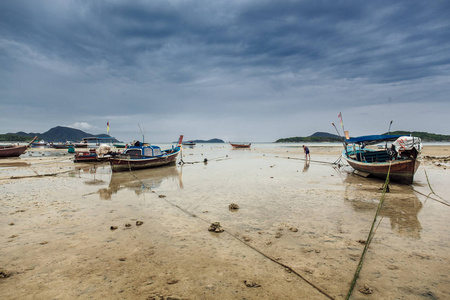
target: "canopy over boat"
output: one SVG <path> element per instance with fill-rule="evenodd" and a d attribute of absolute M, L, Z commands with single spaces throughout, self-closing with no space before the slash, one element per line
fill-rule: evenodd
<path fill-rule="evenodd" d="M 364 136 L 356 137 L 348 139 L 345 140 L 345 143 L 350 144 L 359 143 L 363 143 L 366 145 L 370 145 L 375 144 L 386 141 L 394 141 L 398 139 L 400 137 L 402 137 L 402 135 L 367 135 L 369 136 Z"/>

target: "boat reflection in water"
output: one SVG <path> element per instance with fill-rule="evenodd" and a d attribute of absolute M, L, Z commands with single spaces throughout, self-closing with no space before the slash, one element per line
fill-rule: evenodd
<path fill-rule="evenodd" d="M 418 218 L 418 214 L 422 208 L 422 203 L 414 192 L 411 187 L 399 184 L 395 185 L 390 184 L 390 192 L 386 194 L 383 206 L 380 211 L 378 220 L 382 217 L 389 218 L 392 231 L 398 235 L 416 239 L 420 239 L 422 228 L 421 224 Z M 347 185 L 345 193 L 345 202 L 351 205 L 356 212 L 376 212 L 382 193 L 380 188 L 383 184 L 382 180 L 374 182 L 373 179 L 366 179 L 350 173 L 344 181 Z"/>
<path fill-rule="evenodd" d="M 159 187 L 165 180 L 172 180 L 177 182 L 182 189 L 181 172 L 179 172 L 176 166 L 164 166 L 150 169 L 135 170 L 131 172 L 116 172 L 112 173 L 110 182 L 108 188 L 99 189 L 100 198 L 104 200 L 109 200 L 113 194 L 117 193 L 119 190 L 126 189 L 134 190 L 137 195 L 151 192 L 151 189 Z"/>

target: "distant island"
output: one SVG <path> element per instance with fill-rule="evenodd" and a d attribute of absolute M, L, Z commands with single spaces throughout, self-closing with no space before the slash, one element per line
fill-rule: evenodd
<path fill-rule="evenodd" d="M 294 137 L 278 139 L 275 143 L 289 143 L 312 142 L 341 142 L 342 138 L 337 135 L 332 134 L 323 132 L 317 132 L 312 135 L 307 137 Z M 394 131 L 389 133 L 391 135 L 404 135 L 408 136 L 410 135 L 421 138 L 423 142 L 450 142 L 450 135 L 445 135 L 414 131 Z M 386 132 L 381 135 L 387 135 L 388 133 Z"/>
<path fill-rule="evenodd" d="M 224 141 L 220 139 L 214 138 L 213 139 L 207 140 L 190 140 L 188 141 L 192 141 L 196 143 L 224 143 Z"/>
<path fill-rule="evenodd" d="M 57 142 L 76 141 L 80 141 L 84 138 L 88 137 L 111 138 L 111 136 L 104 134 L 93 135 L 77 129 L 62 126 L 58 126 L 51 129 L 44 133 L 30 133 L 20 132 L 14 133 L 0 134 L 0 141 L 6 141 L 27 142 L 31 141 L 35 136 L 38 136 L 38 140 L 44 140 L 48 142 Z M 110 141 L 114 143 L 121 142 L 116 139 L 112 138 Z"/>
<path fill-rule="evenodd" d="M 317 132 L 307 137 L 294 137 L 278 139 L 275 143 L 289 143 L 308 142 L 339 142 L 343 140 L 337 135 L 336 135 L 324 132 Z"/>

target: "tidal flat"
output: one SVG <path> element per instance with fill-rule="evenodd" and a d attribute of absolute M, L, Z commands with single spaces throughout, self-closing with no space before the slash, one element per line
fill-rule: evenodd
<path fill-rule="evenodd" d="M 351 168 L 339 159 L 342 148 L 337 146 L 311 146 L 311 161 L 305 161 L 302 146 L 253 144 L 251 149 L 234 150 L 226 144 L 198 144 L 183 149 L 181 165 L 129 172 L 112 173 L 109 164 L 74 164 L 72 156 L 62 150 L 46 149 L 33 149 L 19 158 L 0 160 L 0 252 L 0 295 L 2 299 L 295 299 L 345 299 L 363 251 L 381 197 L 383 181 L 354 175 Z M 450 146 L 425 146 L 413 186 L 391 183 L 376 224 L 376 233 L 369 247 L 351 299 L 450 299 L 450 233 L 448 229 L 450 218 L 450 163 Z M 208 230 L 214 222 L 219 222 L 224 232 L 213 232 Z M 230 204 L 236 204 L 239 208 L 230 208 Z"/>

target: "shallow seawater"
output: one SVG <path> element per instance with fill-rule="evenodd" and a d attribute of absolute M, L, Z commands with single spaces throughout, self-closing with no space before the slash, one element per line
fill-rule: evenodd
<path fill-rule="evenodd" d="M 382 181 L 352 175 L 348 167 L 338 168 L 332 164 L 339 158 L 334 153 L 314 154 L 310 162 L 304 162 L 302 149 L 258 147 L 251 149 L 232 150 L 228 145 L 204 145 L 183 149 L 184 165 L 112 174 L 107 164 L 90 165 L 58 160 L 58 165 L 43 163 L 39 164 L 31 158 L 26 160 L 37 173 L 62 172 L 56 176 L 10 180 L 0 182 L 0 192 L 5 196 L 2 201 L 0 229 L 4 243 L 0 260 L 4 268 L 18 271 L 15 275 L 0 282 L 9 298 L 22 298 L 15 288 L 26 283 L 35 297 L 103 297 L 122 298 L 143 297 L 151 294 L 174 295 L 191 299 L 296 299 L 300 298 L 327 299 L 324 294 L 285 267 L 289 267 L 333 298 L 345 298 L 356 269 L 382 195 Z M 413 186 L 391 184 L 375 226 L 376 233 L 368 250 L 352 299 L 442 299 L 450 297 L 449 260 L 450 235 L 448 231 L 449 207 L 441 203 L 436 195 L 430 195 L 424 168 L 436 194 L 445 198 L 449 190 L 444 180 L 449 178 L 449 171 L 423 165 L 418 172 Z M 2 179 L 12 174 L 32 174 L 28 166 L 2 167 Z M 225 232 L 217 233 L 207 231 L 212 222 L 219 222 Z M 250 279 L 262 286 L 249 288 L 242 283 Z M 364 284 L 371 288 L 372 294 L 362 294 Z M 233 202 L 241 208 L 236 210 L 228 209 Z M 135 221 L 144 221 L 143 225 L 137 226 Z M 67 284 L 78 282 L 76 288 Z"/>

